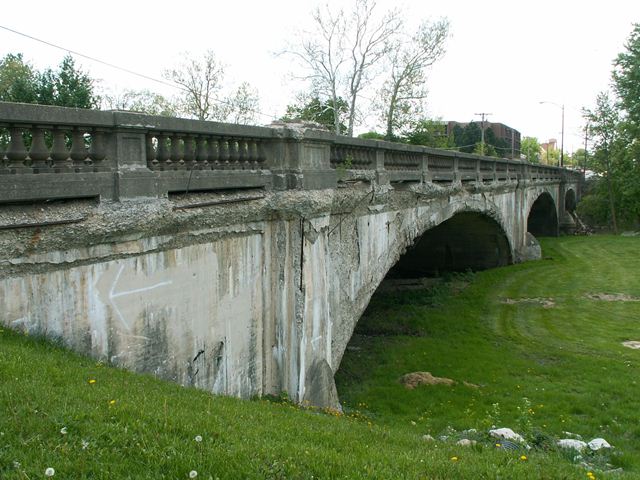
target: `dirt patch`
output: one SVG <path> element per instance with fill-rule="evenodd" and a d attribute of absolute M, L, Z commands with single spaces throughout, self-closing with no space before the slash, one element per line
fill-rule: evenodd
<path fill-rule="evenodd" d="M 625 341 L 621 343 L 623 344 L 622 345 L 628 348 L 635 349 L 640 349 L 640 341 Z"/>
<path fill-rule="evenodd" d="M 636 297 L 625 294 L 618 294 L 595 293 L 585 294 L 586 298 L 593 300 L 612 302 L 636 302 L 640 301 L 640 297 Z"/>
<path fill-rule="evenodd" d="M 456 383 L 454 380 L 443 377 L 435 377 L 429 372 L 413 372 L 403 375 L 400 379 L 400 383 L 404 385 L 408 389 L 413 389 L 418 386 L 425 385 L 444 385 L 451 386 Z"/>
<path fill-rule="evenodd" d="M 516 299 L 506 298 L 501 301 L 501 303 L 509 305 L 522 304 L 531 304 L 540 305 L 544 308 L 552 308 L 556 305 L 554 298 L 524 298 Z"/>

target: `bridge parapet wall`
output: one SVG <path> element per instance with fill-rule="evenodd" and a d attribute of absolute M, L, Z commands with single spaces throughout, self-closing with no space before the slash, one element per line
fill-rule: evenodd
<path fill-rule="evenodd" d="M 560 168 L 410 145 L 337 136 L 324 131 L 282 126 L 276 128 L 247 126 L 145 115 L 131 112 L 87 110 L 0 102 L 0 202 L 7 202 L 96 197 L 105 200 L 120 200 L 166 197 L 170 193 L 255 188 L 280 190 L 336 188 L 339 184 L 358 180 L 383 184 L 403 182 L 462 183 L 490 184 L 517 181 L 546 182 L 576 182 L 581 174 Z"/>

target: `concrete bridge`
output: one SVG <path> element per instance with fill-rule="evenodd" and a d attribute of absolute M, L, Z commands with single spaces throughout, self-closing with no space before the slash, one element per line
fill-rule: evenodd
<path fill-rule="evenodd" d="M 327 406 L 337 404 L 333 379 L 354 327 L 384 276 L 417 276 L 450 270 L 490 268 L 540 256 L 535 235 L 557 235 L 560 228 L 570 228 L 580 174 L 559 168 L 412 146 L 348 138 L 302 127 L 261 128 L 148 116 L 127 112 L 105 112 L 0 103 L 0 325 L 60 339 L 72 349 L 123 367 L 215 392 L 244 397 L 287 391 L 293 400 Z"/>

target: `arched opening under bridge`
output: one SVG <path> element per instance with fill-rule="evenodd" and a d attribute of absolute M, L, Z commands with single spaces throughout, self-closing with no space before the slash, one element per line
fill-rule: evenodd
<path fill-rule="evenodd" d="M 512 260 L 509 242 L 500 225 L 492 218 L 478 212 L 463 212 L 456 215 L 437 226 L 427 231 L 420 237 L 414 243 L 387 274 L 387 278 L 407 278 L 434 277 L 446 272 L 461 272 L 469 270 L 476 271 L 510 264 Z"/>
<path fill-rule="evenodd" d="M 555 203 L 552 197 L 548 192 L 543 192 L 536 200 L 531 207 L 527 222 L 527 231 L 536 237 L 558 236 L 558 232 L 559 226 L 557 212 Z"/>

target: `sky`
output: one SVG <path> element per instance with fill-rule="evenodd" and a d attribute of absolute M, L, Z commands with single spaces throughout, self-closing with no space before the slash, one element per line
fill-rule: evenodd
<path fill-rule="evenodd" d="M 561 104 L 565 106 L 565 152 L 571 152 L 583 146 L 583 121 L 580 110 L 593 105 L 597 93 L 610 87 L 610 75 L 613 59 L 622 51 L 635 22 L 640 22 L 640 2 L 628 0 L 591 1 L 441 0 L 378 0 L 377 9 L 381 12 L 396 7 L 402 8 L 409 30 L 422 19 L 448 18 L 452 27 L 446 54 L 428 73 L 428 117 L 465 122 L 479 119 L 478 113 L 489 113 L 488 120 L 506 124 L 541 141 L 561 137 L 562 121 Z M 297 70 L 290 57 L 278 54 L 297 41 L 301 32 L 311 29 L 311 11 L 324 1 L 287 0 L 183 1 L 176 3 L 143 0 L 106 2 L 30 0 L 27 13 L 23 2 L 5 2 L 0 25 L 151 77 L 161 79 L 163 71 L 177 64 L 186 52 L 198 58 L 209 48 L 226 66 L 226 81 L 232 86 L 246 80 L 257 89 L 261 99 L 259 123 L 264 124 L 284 114 L 286 107 L 305 86 L 291 75 Z M 77 56 L 76 61 L 106 90 L 149 89 L 168 96 L 179 93 L 170 87 L 123 72 Z M 0 29 L 0 56 L 21 52 L 36 68 L 55 67 L 66 52 Z M 348 6 L 348 1 L 329 0 L 330 6 Z M 359 129 L 376 128 L 373 123 Z"/>

